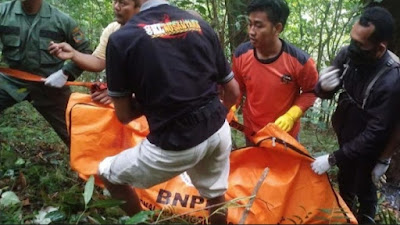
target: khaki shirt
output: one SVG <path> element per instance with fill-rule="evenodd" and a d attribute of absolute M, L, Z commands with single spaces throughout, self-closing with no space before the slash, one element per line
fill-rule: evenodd
<path fill-rule="evenodd" d="M 121 24 L 117 22 L 112 22 L 103 30 L 99 43 L 97 47 L 93 53 L 93 55 L 101 59 L 105 60 L 106 58 L 106 49 L 108 41 L 109 38 L 111 34 L 121 28 Z"/>

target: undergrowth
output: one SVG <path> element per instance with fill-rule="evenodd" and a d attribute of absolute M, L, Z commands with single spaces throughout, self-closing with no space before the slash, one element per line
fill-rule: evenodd
<path fill-rule="evenodd" d="M 111 199 L 106 191 L 94 185 L 91 179 L 87 182 L 82 181 L 71 169 L 69 165 L 69 154 L 68 150 L 49 125 L 33 108 L 28 102 L 22 102 L 0 113 L 0 224 L 88 224 L 115 224 L 156 223 L 160 221 L 167 223 L 178 222 L 159 211 L 145 211 L 132 217 L 126 217 L 122 210 L 118 207 L 122 202 Z M 332 131 L 313 124 L 307 121 L 303 121 L 303 126 L 298 140 L 315 156 L 331 152 L 337 149 L 336 140 Z M 377 220 L 382 224 L 388 224 L 399 223 L 398 212 L 386 206 L 382 196 Z M 238 148 L 245 146 L 244 136 L 239 132 L 233 129 L 232 133 L 234 146 Z M 336 176 L 337 170 L 331 170 L 330 175 L 333 185 L 336 185 Z M 233 201 L 222 207 L 240 207 Z M 179 223 L 190 223 L 180 219 Z"/>

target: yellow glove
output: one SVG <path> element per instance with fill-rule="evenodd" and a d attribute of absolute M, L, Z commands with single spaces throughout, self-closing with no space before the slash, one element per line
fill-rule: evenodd
<path fill-rule="evenodd" d="M 238 121 L 238 119 L 235 114 L 236 109 L 237 111 L 236 105 L 233 105 L 228 113 L 226 118 L 229 124 L 232 120 Z"/>
<path fill-rule="evenodd" d="M 278 118 L 275 122 L 276 125 L 280 128 L 286 132 L 288 132 L 292 129 L 295 122 L 302 116 L 303 112 L 298 106 L 294 105 L 283 115 Z"/>

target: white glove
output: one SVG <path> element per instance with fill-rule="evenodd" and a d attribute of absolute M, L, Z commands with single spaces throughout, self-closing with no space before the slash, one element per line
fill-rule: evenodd
<path fill-rule="evenodd" d="M 376 187 L 380 187 L 382 183 L 386 183 L 386 178 L 385 174 L 389 167 L 389 164 L 385 164 L 378 162 L 371 173 L 373 183 L 374 183 Z"/>
<path fill-rule="evenodd" d="M 53 87 L 60 88 L 64 86 L 67 81 L 68 77 L 69 76 L 64 75 L 63 71 L 61 69 L 56 72 L 52 73 L 50 76 L 43 80 L 46 82 L 44 84 L 48 86 Z"/>
<path fill-rule="evenodd" d="M 317 174 L 320 175 L 324 173 L 329 170 L 331 166 L 330 165 L 328 160 L 329 154 L 328 154 L 321 156 L 317 157 L 313 163 L 311 163 L 312 170 Z"/>
<path fill-rule="evenodd" d="M 340 84 L 339 73 L 340 70 L 333 66 L 330 66 L 320 71 L 320 75 L 319 82 L 323 91 L 331 91 L 333 90 Z"/>

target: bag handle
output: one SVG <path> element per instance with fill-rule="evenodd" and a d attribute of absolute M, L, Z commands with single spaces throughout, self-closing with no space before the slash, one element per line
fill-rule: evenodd
<path fill-rule="evenodd" d="M 9 68 L 1 67 L 0 68 L 0 72 L 5 74 L 5 75 L 13 77 L 21 80 L 37 82 L 44 82 L 43 77 L 37 75 L 22 71 Z M 99 85 L 99 83 L 91 82 L 85 82 L 71 81 L 67 81 L 65 84 L 65 85 L 70 86 L 82 86 L 90 89 L 94 87 L 92 86 Z"/>

